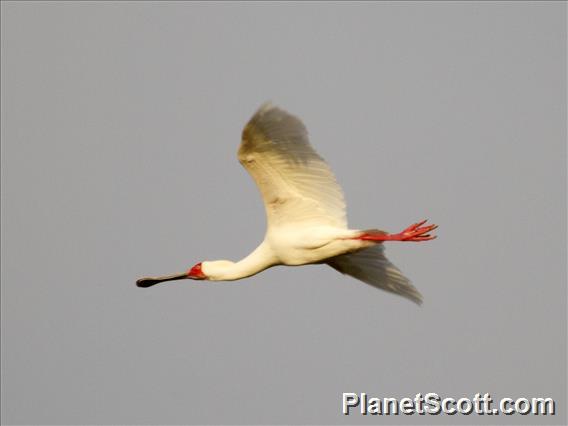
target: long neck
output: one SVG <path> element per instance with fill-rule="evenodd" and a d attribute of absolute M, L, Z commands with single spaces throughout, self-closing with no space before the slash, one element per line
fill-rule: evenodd
<path fill-rule="evenodd" d="M 227 262 L 227 264 L 223 266 L 222 270 L 217 271 L 213 279 L 227 281 L 236 280 L 254 275 L 276 264 L 277 261 L 268 245 L 263 242 L 250 254 L 243 259 L 237 262 Z"/>

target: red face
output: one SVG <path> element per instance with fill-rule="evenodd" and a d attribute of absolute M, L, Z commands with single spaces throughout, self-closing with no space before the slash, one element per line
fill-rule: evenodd
<path fill-rule="evenodd" d="M 202 280 L 207 278 L 205 274 L 203 273 L 202 268 L 202 262 L 198 263 L 189 270 L 187 274 L 188 278 L 196 280 Z"/>

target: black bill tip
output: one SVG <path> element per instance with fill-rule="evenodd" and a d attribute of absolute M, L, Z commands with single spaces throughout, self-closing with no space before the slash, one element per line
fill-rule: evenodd
<path fill-rule="evenodd" d="M 136 285 L 139 287 L 143 288 L 147 288 L 159 283 L 162 281 L 151 278 L 141 278 L 136 281 Z"/>
<path fill-rule="evenodd" d="M 175 280 L 186 279 L 188 278 L 187 273 L 183 273 L 177 274 L 167 276 L 159 277 L 147 277 L 139 279 L 135 282 L 137 286 L 143 288 L 147 288 L 155 285 L 162 282 Z"/>

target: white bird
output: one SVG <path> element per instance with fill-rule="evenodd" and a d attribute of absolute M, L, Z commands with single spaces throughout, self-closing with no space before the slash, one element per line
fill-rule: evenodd
<path fill-rule="evenodd" d="M 186 279 L 218 281 L 230 281 L 249 277 L 275 265 L 293 266 L 325 263 L 337 270 L 373 286 L 402 296 L 420 304 L 423 298 L 418 291 L 402 273 L 385 257 L 383 241 L 426 241 L 436 238 L 429 233 L 438 226 L 434 225 L 423 226 L 426 221 L 415 223 L 399 233 L 393 234 L 374 229 L 358 230 L 348 228 L 343 194 L 329 166 L 310 145 L 306 128 L 298 118 L 266 102 L 254 115 L 246 125 L 242 133 L 242 139 L 237 158 L 253 178 L 262 196 L 266 212 L 267 226 L 264 240 L 250 255 L 237 262 L 225 260 L 199 262 L 185 273 L 166 276 L 141 278 L 137 282 L 138 287 L 148 287 L 163 281 Z"/>

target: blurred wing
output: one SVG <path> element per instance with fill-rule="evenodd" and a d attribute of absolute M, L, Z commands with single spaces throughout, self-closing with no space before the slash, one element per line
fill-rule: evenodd
<path fill-rule="evenodd" d="M 422 296 L 406 277 L 402 274 L 400 270 L 388 260 L 384 254 L 384 247 L 381 243 L 369 248 L 353 253 L 337 256 L 328 260 L 327 263 L 332 267 L 341 273 L 349 275 L 374 287 L 379 288 L 394 293 L 411 300 L 418 304 L 422 304 Z"/>
<path fill-rule="evenodd" d="M 314 222 L 343 228 L 347 227 L 345 204 L 342 191 L 329 167 L 310 145 L 306 128 L 299 119 L 280 109 L 269 104 L 264 104 L 255 114 L 244 128 L 238 155 L 239 160 L 253 178 L 261 193 L 266 211 L 268 226 L 277 226 L 286 223 L 303 223 Z"/>

